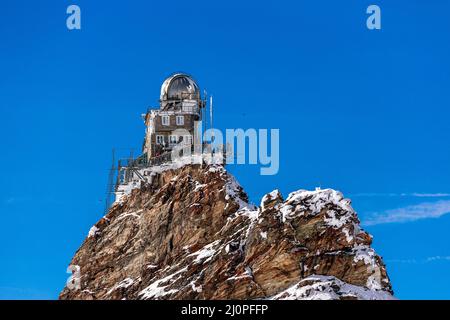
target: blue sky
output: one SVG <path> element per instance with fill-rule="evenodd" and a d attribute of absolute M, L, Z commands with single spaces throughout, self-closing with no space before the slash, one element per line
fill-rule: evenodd
<path fill-rule="evenodd" d="M 219 128 L 280 128 L 280 172 L 274 176 L 259 176 L 259 166 L 230 166 L 229 170 L 234 173 L 256 204 L 266 192 L 278 187 L 285 196 L 292 190 L 319 186 L 337 189 L 350 198 L 366 228 L 374 237 L 374 247 L 385 260 L 396 296 L 402 299 L 450 299 L 450 241 L 447 234 L 450 227 L 450 147 L 450 91 L 449 2 L 408 0 L 388 1 L 171 1 L 165 5 L 162 1 L 1 1 L 0 3 L 0 104 L 2 147 L 0 196 L 1 240 L 0 257 L 0 298 L 55 299 L 65 283 L 67 265 L 92 225 L 103 215 L 103 202 L 112 148 L 140 148 L 144 131 L 140 115 L 149 106 L 157 105 L 160 83 L 173 71 L 190 72 L 215 98 L 215 122 Z M 65 25 L 67 5 L 78 4 L 82 11 L 82 30 L 70 32 Z M 370 32 L 365 25 L 367 7 L 377 3 L 382 9 L 382 30 Z"/>

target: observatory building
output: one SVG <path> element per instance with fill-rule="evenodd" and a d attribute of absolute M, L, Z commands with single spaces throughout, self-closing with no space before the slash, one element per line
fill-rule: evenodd
<path fill-rule="evenodd" d="M 206 105 L 206 101 L 202 99 L 199 87 L 192 77 L 186 74 L 176 73 L 165 80 L 161 86 L 160 101 L 160 109 L 150 109 L 143 116 L 146 127 L 146 132 L 143 147 L 143 155 L 146 155 L 147 161 L 154 158 L 171 151 L 173 147 L 179 143 L 189 145 L 193 144 L 194 131 L 197 130 L 196 125 L 196 121 L 202 120 L 202 112 Z"/>
<path fill-rule="evenodd" d="M 181 156 L 195 152 L 194 147 L 199 146 L 201 150 L 211 150 L 211 146 L 205 141 L 200 141 L 198 133 L 203 128 L 199 128 L 207 105 L 205 93 L 203 99 L 198 85 L 191 76 L 181 73 L 176 73 L 165 80 L 161 87 L 159 108 L 149 109 L 142 115 L 146 127 L 145 136 L 142 148 L 142 154 L 136 158 L 133 158 L 132 151 L 128 158 L 118 160 L 117 168 L 115 165 L 115 154 L 113 149 L 113 161 L 108 180 L 108 187 L 105 212 L 109 209 L 112 195 L 116 196 L 115 201 L 118 201 L 133 188 L 139 186 L 142 182 L 146 182 L 151 174 L 151 167 L 171 163 L 172 159 L 171 152 L 175 146 L 180 146 Z M 211 120 L 212 125 L 212 102 L 209 103 Z M 117 172 L 116 181 L 114 184 L 114 177 Z"/>

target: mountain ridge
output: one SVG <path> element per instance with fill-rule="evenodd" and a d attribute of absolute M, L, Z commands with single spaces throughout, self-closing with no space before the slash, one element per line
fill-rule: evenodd
<path fill-rule="evenodd" d="M 107 214 L 91 228 L 88 236 L 76 253 L 71 264 L 80 267 L 80 288 L 75 290 L 64 287 L 59 299 L 393 299 L 393 291 L 383 261 L 371 247 L 372 237 L 362 229 L 349 199 L 345 199 L 341 193 L 331 189 L 301 190 L 290 193 L 285 200 L 277 189 L 263 196 L 259 206 L 250 204 L 247 195 L 231 174 L 221 165 L 172 165 L 142 169 L 141 175 L 147 178 L 147 182 L 137 181 L 125 188 Z"/>

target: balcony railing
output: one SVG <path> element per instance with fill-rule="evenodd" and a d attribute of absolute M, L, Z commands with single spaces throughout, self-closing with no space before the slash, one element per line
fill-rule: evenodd
<path fill-rule="evenodd" d="M 202 106 L 206 105 L 206 102 L 204 100 L 200 100 L 189 98 L 182 98 L 184 99 L 161 101 L 160 104 L 160 108 L 149 108 L 148 112 L 149 111 L 154 110 L 171 111 L 175 111 L 188 113 L 193 114 L 200 114 Z"/>

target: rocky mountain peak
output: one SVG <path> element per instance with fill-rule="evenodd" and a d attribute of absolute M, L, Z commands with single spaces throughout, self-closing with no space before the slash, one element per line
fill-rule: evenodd
<path fill-rule="evenodd" d="M 80 289 L 64 288 L 59 299 L 315 299 L 392 299 L 392 289 L 382 260 L 371 247 L 372 237 L 360 228 L 359 221 L 350 201 L 339 192 L 329 189 L 311 191 L 301 190 L 290 193 L 285 200 L 277 189 L 263 196 L 260 206 L 249 204 L 247 195 L 233 177 L 220 165 L 186 165 L 178 167 L 154 168 L 144 174 L 151 177 L 148 182 L 135 185 L 127 191 L 95 225 L 70 263 L 80 267 Z"/>

